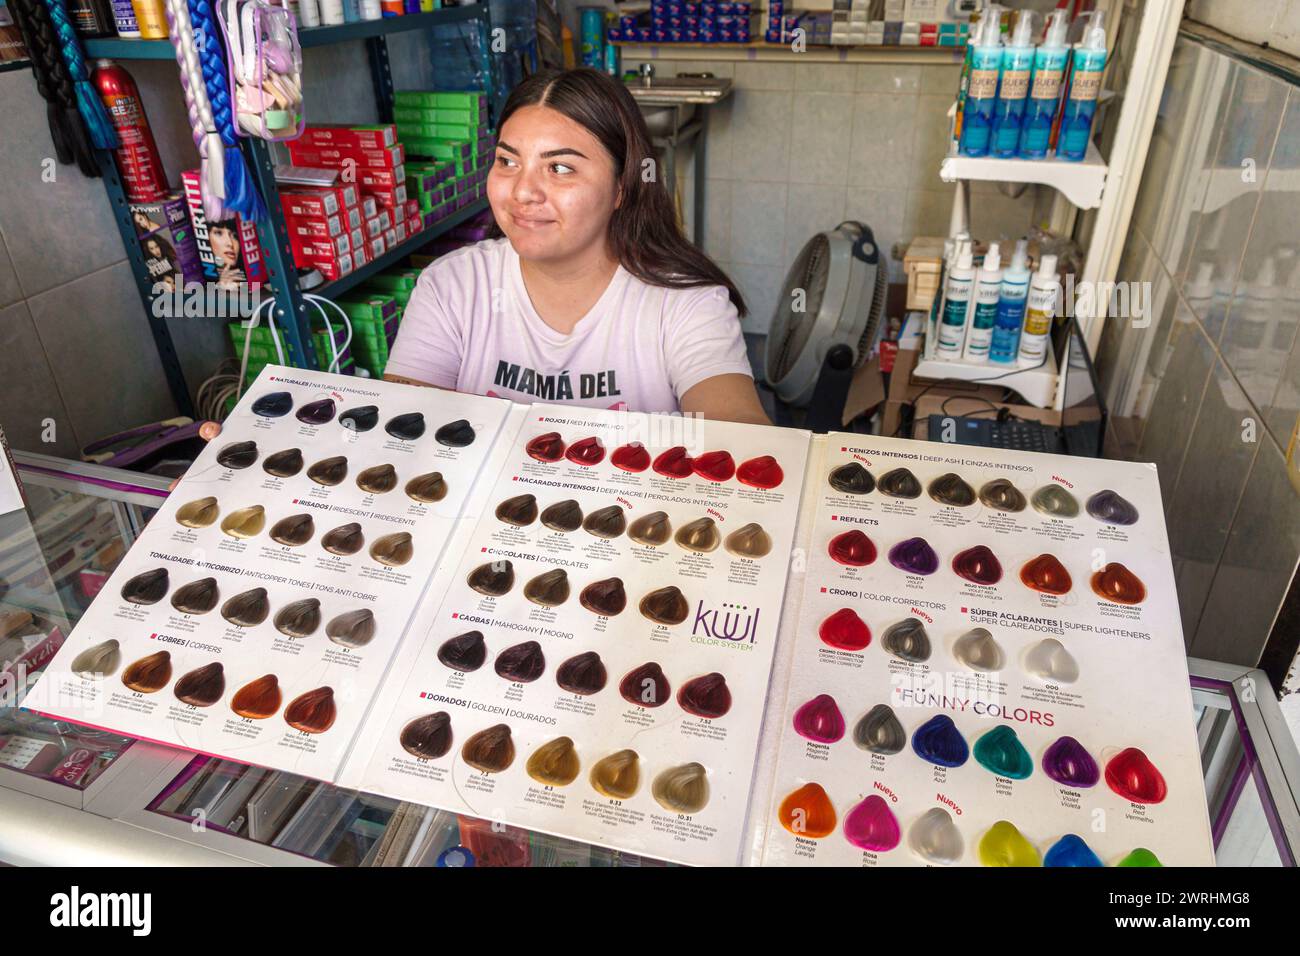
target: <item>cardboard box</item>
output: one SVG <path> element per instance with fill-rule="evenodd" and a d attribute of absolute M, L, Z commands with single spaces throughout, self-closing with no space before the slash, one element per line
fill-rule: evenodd
<path fill-rule="evenodd" d="M 304 238 L 327 239 L 344 234 L 343 220 L 339 215 L 320 218 L 312 217 L 286 216 L 287 227 L 291 237 L 296 236 Z"/>
<path fill-rule="evenodd" d="M 397 141 L 396 128 L 391 123 L 371 126 L 350 126 L 338 124 L 313 124 L 307 128 L 296 142 L 306 146 L 325 147 L 343 147 L 373 149 L 380 149 L 393 146 Z"/>

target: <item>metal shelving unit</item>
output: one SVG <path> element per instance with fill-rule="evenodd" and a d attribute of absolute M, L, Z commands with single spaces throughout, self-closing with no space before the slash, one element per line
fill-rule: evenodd
<path fill-rule="evenodd" d="M 274 159 L 269 143 L 258 138 L 241 138 L 241 146 L 258 189 L 265 200 L 269 215 L 256 224 L 267 273 L 264 293 L 275 297 L 274 318 L 281 331 L 290 362 L 297 367 L 320 368 L 310 334 L 309 312 L 299 284 L 286 225 L 280 206 L 274 172 Z M 472 22 L 477 25 L 481 73 L 485 78 L 491 113 L 495 117 L 493 66 L 490 51 L 490 14 L 486 2 L 397 17 L 299 30 L 300 47 L 309 48 L 360 40 L 366 43 L 379 120 L 391 123 L 394 93 L 386 38 L 390 34 L 430 29 L 447 23 Z M 156 313 L 127 199 L 110 152 L 100 151 L 99 160 L 114 217 L 136 277 L 137 286 L 174 401 L 182 414 L 193 416 L 194 407 L 165 316 Z M 340 295 L 488 207 L 483 199 L 461 209 L 388 251 L 385 255 L 338 280 L 313 290 L 313 294 L 329 297 Z M 84 41 L 89 57 L 119 60 L 175 60 L 171 41 L 112 38 Z"/>

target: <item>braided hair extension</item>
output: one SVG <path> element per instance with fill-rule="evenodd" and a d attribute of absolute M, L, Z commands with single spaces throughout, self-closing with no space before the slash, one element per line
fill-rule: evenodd
<path fill-rule="evenodd" d="M 97 149 L 115 149 L 119 145 L 116 133 L 101 99 L 89 81 L 89 74 L 80 41 L 76 34 L 70 21 L 64 0 L 45 0 L 52 23 L 61 41 L 62 54 L 75 90 L 77 105 L 93 143 Z"/>
<path fill-rule="evenodd" d="M 224 146 L 216 129 L 202 74 L 192 25 L 186 0 L 165 0 L 165 10 L 169 24 L 170 37 L 175 50 L 188 111 L 193 140 L 201 155 L 201 171 L 200 182 L 204 213 L 210 223 L 229 218 L 224 206 L 225 191 Z"/>
<path fill-rule="evenodd" d="M 9 4 L 29 54 L 38 92 L 47 103 L 47 119 L 57 159 L 61 164 L 76 163 L 81 172 L 88 177 L 98 177 L 100 173 L 89 137 L 77 108 L 74 86 L 60 51 L 60 43 L 47 9 L 41 0 L 10 0 Z"/>
<path fill-rule="evenodd" d="M 203 76 L 215 126 L 226 148 L 225 163 L 225 206 L 251 221 L 261 218 L 265 210 L 240 148 L 233 115 L 233 105 L 229 89 L 226 55 L 218 37 L 219 29 L 209 0 L 188 0 L 188 8 Z"/>

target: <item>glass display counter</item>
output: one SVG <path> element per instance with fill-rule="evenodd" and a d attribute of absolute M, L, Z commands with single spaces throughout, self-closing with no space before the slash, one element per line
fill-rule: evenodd
<path fill-rule="evenodd" d="M 36 716 L 20 708 L 25 689 L 48 661 L 167 493 L 167 479 L 30 454 L 14 454 L 29 507 L 0 517 L 0 863 L 94 863 L 391 866 L 659 866 L 658 861 L 338 787 L 295 775 L 179 751 Z M 1217 857 L 1223 865 L 1293 866 L 1300 851 L 1300 758 L 1263 672 L 1192 659 L 1189 664 Z"/>

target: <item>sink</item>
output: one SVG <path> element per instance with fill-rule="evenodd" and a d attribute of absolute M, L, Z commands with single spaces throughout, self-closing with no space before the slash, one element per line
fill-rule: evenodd
<path fill-rule="evenodd" d="M 638 103 L 651 137 L 668 137 L 680 126 L 685 126 L 694 116 L 697 106 L 689 104 L 678 106 L 654 106 L 642 103 Z M 676 115 L 680 109 L 680 118 Z"/>
<path fill-rule="evenodd" d="M 627 81 L 627 88 L 640 107 L 651 135 L 665 138 L 692 119 L 698 105 L 709 105 L 723 100 L 731 93 L 732 80 L 725 78 L 718 78 L 707 75 L 660 78 L 643 77 Z"/>
<path fill-rule="evenodd" d="M 627 87 L 634 99 L 643 106 L 674 106 L 682 104 L 706 105 L 718 102 L 729 95 L 732 85 L 731 79 L 708 76 L 677 76 L 673 77 L 628 80 Z"/>

